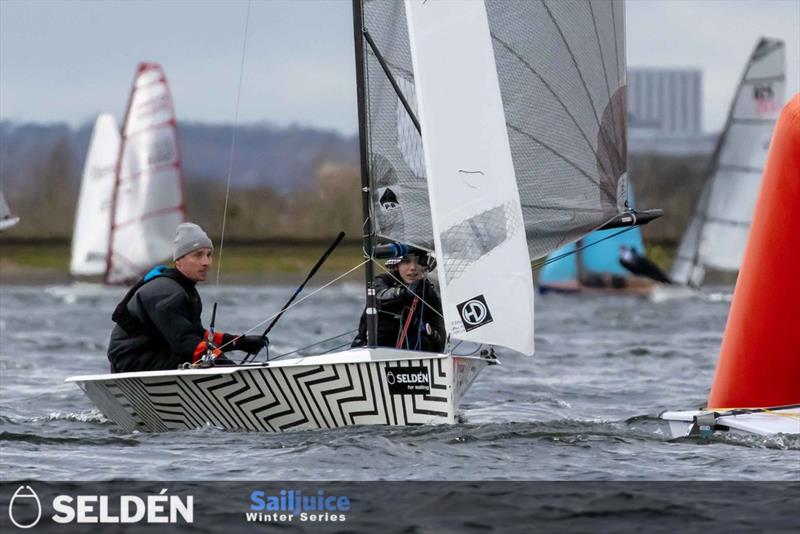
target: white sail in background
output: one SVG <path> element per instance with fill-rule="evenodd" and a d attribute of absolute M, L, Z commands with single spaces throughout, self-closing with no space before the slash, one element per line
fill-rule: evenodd
<path fill-rule="evenodd" d="M 0 231 L 5 230 L 14 226 L 19 222 L 19 217 L 14 216 L 11 212 L 9 207 L 1 190 L 0 191 Z"/>
<path fill-rule="evenodd" d="M 74 276 L 88 276 L 105 274 L 107 267 L 107 257 L 111 219 L 111 198 L 115 180 L 115 173 L 120 144 L 120 134 L 116 120 L 109 114 L 102 114 L 96 119 L 85 161 L 73 233 L 70 268 L 70 274 Z"/>
<path fill-rule="evenodd" d="M 136 73 L 122 134 L 122 142 L 112 203 L 112 214 L 107 277 L 107 283 L 124 283 L 137 278 L 157 263 L 170 258 L 175 229 L 184 219 L 183 187 L 174 106 L 163 70 L 158 64 L 141 63 Z"/>
<path fill-rule="evenodd" d="M 681 242 L 671 274 L 672 281 L 684 284 L 701 285 L 707 268 L 725 271 L 738 271 L 741 263 L 775 121 L 784 103 L 785 95 L 785 49 L 783 41 L 772 39 L 761 39 L 752 54 L 734 98 L 725 127 L 718 142 L 707 181 L 697 203 L 695 213 Z"/>
<path fill-rule="evenodd" d="M 483 2 L 461 2 L 405 0 L 426 166 L 433 230 L 446 328 L 452 338 L 505 346 L 526 354 L 533 354 L 533 286 L 524 226 L 486 10 Z"/>

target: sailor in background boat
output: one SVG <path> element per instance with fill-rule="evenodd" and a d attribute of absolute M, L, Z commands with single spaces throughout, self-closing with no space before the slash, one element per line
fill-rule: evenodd
<path fill-rule="evenodd" d="M 111 373 L 175 369 L 185 363 L 196 363 L 209 349 L 218 363 L 233 363 L 222 355 L 221 351 L 240 350 L 255 354 L 265 347 L 267 341 L 260 336 L 236 336 L 215 331 L 211 340 L 209 330 L 204 329 L 201 322 L 202 303 L 195 286 L 197 282 L 206 282 L 212 261 L 213 244 L 201 227 L 192 223 L 182 223 L 177 227 L 174 245 L 175 268 L 155 267 L 130 289 L 113 313 L 112 318 L 116 324 L 112 331 L 108 351 Z"/>
<path fill-rule="evenodd" d="M 378 312 L 377 329 L 377 345 L 381 346 L 432 352 L 440 352 L 444 349 L 446 334 L 442 317 L 442 307 L 440 298 L 433 284 L 425 278 L 428 268 L 427 255 L 408 254 L 397 258 L 390 259 L 385 263 L 390 272 L 377 276 L 374 285 Z M 358 333 L 352 344 L 353 347 L 364 346 L 367 341 L 366 313 L 362 313 Z"/>
<path fill-rule="evenodd" d="M 619 260 L 621 265 L 633 274 L 646 277 L 661 283 L 668 284 L 672 283 L 668 276 L 651 261 L 637 252 L 635 248 L 624 245 L 620 245 L 620 256 Z"/>

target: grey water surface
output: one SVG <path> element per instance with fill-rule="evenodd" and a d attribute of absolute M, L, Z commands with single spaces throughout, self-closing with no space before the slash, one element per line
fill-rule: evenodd
<path fill-rule="evenodd" d="M 657 415 L 667 409 L 695 409 L 703 404 L 709 388 L 729 306 L 726 298 L 695 298 L 656 303 L 644 298 L 617 296 L 536 296 L 536 355 L 531 358 L 500 350 L 502 365 L 487 368 L 470 390 L 462 407 L 462 423 L 454 426 L 392 427 L 357 427 L 276 435 L 206 429 L 159 434 L 125 433 L 104 418 L 75 385 L 63 382 L 70 375 L 105 373 L 108 368 L 105 350 L 111 325 L 110 312 L 125 290 L 85 285 L 64 286 L 0 286 L 0 472 L 3 479 L 97 480 L 128 478 L 186 480 L 220 479 L 345 480 L 545 480 L 665 480 L 684 479 L 797 480 L 800 476 L 800 438 L 785 436 L 768 438 L 727 436 L 713 439 L 671 439 Z M 353 329 L 363 304 L 362 288 L 354 283 L 326 288 L 288 312 L 271 335 L 274 355 Z M 294 288 L 289 286 L 227 286 L 217 291 L 212 284 L 201 288 L 207 317 L 214 299 L 219 300 L 218 329 L 235 333 L 246 330 L 278 310 Z M 350 340 L 350 336 L 321 345 L 325 350 Z"/>

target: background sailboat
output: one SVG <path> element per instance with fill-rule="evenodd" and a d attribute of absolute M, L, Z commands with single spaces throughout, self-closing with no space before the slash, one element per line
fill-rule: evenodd
<path fill-rule="evenodd" d="M 115 174 L 120 147 L 120 134 L 115 118 L 109 114 L 102 114 L 96 119 L 84 166 L 73 232 L 70 267 L 70 275 L 75 276 L 92 276 L 105 275 L 108 264 L 107 256 L 111 223 L 111 201 L 115 183 Z"/>
<path fill-rule="evenodd" d="M 4 194 L 0 190 L 0 231 L 8 229 L 14 226 L 18 223 L 20 219 L 12 214 L 10 209 L 6 201 Z"/>
<path fill-rule="evenodd" d="M 735 273 L 740 266 L 774 126 L 785 97 L 785 46 L 783 40 L 764 38 L 758 42 L 749 59 L 731 105 L 727 120 L 716 146 L 705 185 L 697 202 L 693 216 L 682 239 L 669 276 L 675 283 L 697 287 L 705 281 L 707 271 L 712 270 Z"/>
<path fill-rule="evenodd" d="M 579 240 L 556 250 L 549 254 L 540 272 L 538 282 L 540 292 L 545 293 L 549 291 L 564 292 L 577 292 L 585 290 L 644 293 L 650 290 L 652 283 L 642 279 L 638 279 L 620 263 L 620 247 L 627 247 L 635 251 L 640 256 L 644 256 L 645 249 L 640 228 L 636 227 L 621 233 L 620 229 L 598 230 Z M 628 189 L 629 207 L 634 207 L 632 190 Z"/>
<path fill-rule="evenodd" d="M 125 117 L 111 198 L 111 209 L 105 282 L 112 284 L 125 283 L 137 279 L 154 265 L 171 257 L 175 229 L 185 218 L 181 165 L 174 106 L 165 75 L 160 65 L 153 63 L 140 63 L 136 72 Z"/>

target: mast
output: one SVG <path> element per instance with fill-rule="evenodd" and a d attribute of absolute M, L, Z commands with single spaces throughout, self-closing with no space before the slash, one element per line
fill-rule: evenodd
<path fill-rule="evenodd" d="M 373 287 L 374 274 L 372 261 L 373 249 L 373 236 L 374 232 L 371 214 L 371 183 L 369 173 L 369 162 L 367 128 L 366 89 L 364 66 L 364 46 L 362 5 L 361 0 L 352 0 L 356 72 L 359 132 L 360 161 L 361 165 L 363 222 L 362 229 L 362 244 L 365 261 L 366 314 L 367 326 L 367 346 L 372 347 L 376 346 L 377 338 L 377 314 L 374 285 Z"/>
<path fill-rule="evenodd" d="M 119 149 L 114 171 L 115 177 L 111 195 L 108 240 L 108 244 L 106 256 L 106 268 L 103 278 L 106 285 L 110 284 L 109 274 L 111 270 L 113 240 L 116 222 L 117 199 L 121 173 L 121 165 L 127 137 L 126 133 L 128 120 L 131 110 L 136 84 L 137 77 L 142 70 L 144 64 L 140 63 L 136 69 L 130 91 L 120 134 L 120 140 Z"/>

